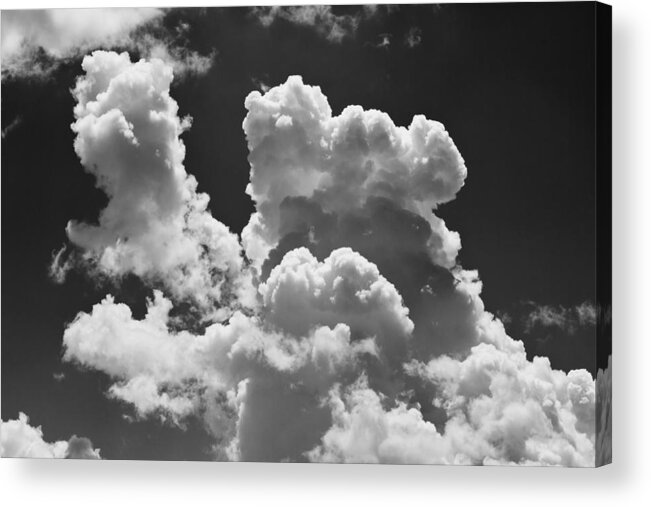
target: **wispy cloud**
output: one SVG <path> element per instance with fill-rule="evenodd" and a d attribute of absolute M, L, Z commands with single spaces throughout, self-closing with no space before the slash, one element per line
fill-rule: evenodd
<path fill-rule="evenodd" d="M 538 326 L 545 328 L 556 328 L 565 332 L 571 335 L 575 334 L 579 328 L 587 326 L 594 326 L 597 321 L 598 310 L 594 304 L 586 301 L 575 306 L 570 307 L 546 305 L 535 306 L 533 310 L 524 317 L 525 329 L 527 332 Z"/>
<path fill-rule="evenodd" d="M 95 9 L 59 9 L 3 11 L 2 16 L 2 79 L 9 77 L 45 79 L 63 63 L 73 58 L 78 58 L 95 49 L 120 48 L 137 51 L 143 56 L 160 58 L 172 65 L 177 75 L 204 73 L 211 66 L 213 55 L 200 55 L 184 46 L 184 26 L 189 29 L 188 23 L 181 23 L 174 32 L 169 32 L 161 25 L 166 11 L 154 8 L 99 8 Z"/>
<path fill-rule="evenodd" d="M 19 115 L 14 118 L 6 127 L 2 129 L 1 134 L 1 138 L 4 139 L 23 122 L 22 117 Z"/>
<path fill-rule="evenodd" d="M 422 30 L 417 27 L 411 27 L 407 33 L 405 37 L 405 43 L 409 48 L 413 48 L 421 44 L 422 40 Z"/>
<path fill-rule="evenodd" d="M 305 6 L 288 6 L 254 7 L 251 12 L 263 26 L 269 26 L 279 18 L 295 24 L 312 27 L 316 32 L 331 42 L 339 43 L 346 37 L 352 36 L 358 27 L 362 14 L 350 15 L 351 14 L 337 15 L 332 12 L 332 7 L 325 5 L 309 5 Z"/>

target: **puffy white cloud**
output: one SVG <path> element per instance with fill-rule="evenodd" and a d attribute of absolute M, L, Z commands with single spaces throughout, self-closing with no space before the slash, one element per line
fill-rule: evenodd
<path fill-rule="evenodd" d="M 154 379 L 158 382 L 180 382 L 195 375 L 195 363 L 205 352 L 197 338 L 188 332 L 182 332 L 171 335 L 168 329 L 169 312 L 173 304 L 156 290 L 154 299 L 149 301 L 147 313 L 143 320 L 134 320 L 130 309 L 126 304 L 115 303 L 112 297 L 108 296 L 100 303 L 95 305 L 90 314 L 80 313 L 65 331 L 63 340 L 65 360 L 73 359 L 84 365 L 92 366 L 101 370 L 113 377 L 135 379 L 146 376 Z"/>
<path fill-rule="evenodd" d="M 328 403 L 332 412 L 333 426 L 323 435 L 321 444 L 305 454 L 311 461 L 343 463 L 377 463 L 410 464 L 427 463 L 431 464 L 448 463 L 449 444 L 438 432 L 434 424 L 424 420 L 418 407 L 409 407 L 403 402 L 398 402 L 396 406 L 387 410 L 384 406 L 385 399 L 373 390 L 368 388 L 367 381 L 363 378 L 344 392 L 337 386 L 330 392 Z"/>
<path fill-rule="evenodd" d="M 338 387 L 331 391 L 329 401 L 334 425 L 324 434 L 320 444 L 307 454 L 312 461 L 429 464 L 494 464 L 589 466 L 594 465 L 594 425 L 595 389 L 591 376 L 586 371 L 573 371 L 568 374 L 551 369 L 546 358 L 536 358 L 531 362 L 526 360 L 523 349 L 516 353 L 507 353 L 487 344 L 475 346 L 466 360 L 456 360 L 446 356 L 435 359 L 426 365 L 415 363 L 408 365 L 407 371 L 430 381 L 436 393 L 436 403 L 445 409 L 448 419 L 440 432 L 433 423 L 424 419 L 419 405 L 409 406 L 404 402 L 387 399 L 368 387 L 364 379 L 343 391 Z"/>
<path fill-rule="evenodd" d="M 101 212 L 98 225 L 69 221 L 66 231 L 71 243 L 83 250 L 82 258 L 100 273 L 118 278 L 128 273 L 163 283 L 178 298 L 190 298 L 206 308 L 246 290 L 247 282 L 238 238 L 224 224 L 213 218 L 207 208 L 210 197 L 196 191 L 197 181 L 184 170 L 185 147 L 179 136 L 190 126 L 190 118 L 179 119 L 177 103 L 168 94 L 173 75 L 172 68 L 160 60 L 131 62 L 128 54 L 97 51 L 83 59 L 84 75 L 79 79 L 73 92 L 77 102 L 74 112 L 76 120 L 72 127 L 76 134 L 75 150 L 86 170 L 96 177 L 98 186 L 109 196 L 108 206 Z M 56 279 L 62 279 L 66 269 L 75 263 L 60 251 L 54 259 L 52 272 Z"/>
<path fill-rule="evenodd" d="M 528 362 L 521 342 L 515 342 L 510 350 L 503 350 L 492 344 L 483 343 L 473 347 L 467 357 L 460 360 L 445 356 L 434 359 L 425 365 L 413 363 L 407 368 L 410 372 L 430 381 L 435 391 L 435 403 L 445 409 L 448 419 L 445 425 L 444 436 L 450 443 L 453 456 L 463 456 L 474 464 L 531 464 L 577 466 L 591 466 L 594 462 L 594 427 L 595 389 L 592 377 L 584 370 L 575 370 L 568 373 L 552 369 L 547 358 L 537 357 Z"/>
<path fill-rule="evenodd" d="M 401 297 L 393 285 L 381 276 L 376 266 L 357 253 L 348 248 L 336 249 L 321 264 L 305 247 L 287 253 L 280 264 L 274 268 L 266 282 L 261 285 L 259 290 L 264 302 L 266 321 L 292 334 L 300 336 L 319 325 L 333 326 L 341 322 L 351 327 L 354 334 L 363 337 L 373 337 L 392 355 L 398 354 L 413 330 L 413 324 L 408 316 L 408 310 L 403 306 Z"/>
<path fill-rule="evenodd" d="M 307 454 L 310 459 L 316 461 L 351 462 L 542 465 L 593 466 L 595 457 L 595 382 L 586 370 L 575 370 L 568 373 L 552 369 L 548 359 L 540 356 L 528 361 L 523 344 L 506 335 L 503 325 L 484 310 L 479 295 L 480 286 L 465 276 L 459 283 L 476 303 L 477 311 L 473 317 L 479 343 L 455 356 L 441 355 L 425 362 L 416 359 L 404 364 L 405 374 L 414 380 L 408 386 L 418 391 L 415 396 L 406 391 L 395 397 L 386 396 L 369 387 L 365 379 L 345 389 L 338 387 L 330 391 L 329 400 L 333 423 L 318 445 Z"/>
<path fill-rule="evenodd" d="M 29 424 L 29 418 L 21 412 L 17 420 L 0 421 L 0 456 L 5 457 L 36 458 L 61 458 L 84 459 L 100 459 L 100 449 L 93 449 L 92 444 L 88 438 L 73 436 L 67 441 L 58 441 L 50 444 L 44 440 L 41 427 L 34 427 Z"/>
<path fill-rule="evenodd" d="M 171 302 L 157 291 L 143 320 L 134 319 L 128 306 L 114 301 L 110 295 L 89 313 L 80 313 L 64 332 L 64 360 L 102 371 L 115 380 L 107 395 L 133 405 L 140 416 L 154 415 L 177 425 L 189 414 L 203 414 L 208 427 L 234 435 L 223 444 L 230 445 L 230 455 L 246 459 L 297 459 L 316 444 L 320 435 L 330 425 L 330 414 L 320 401 L 335 383 L 351 383 L 356 377 L 360 361 L 372 363 L 371 373 L 380 388 L 385 382 L 382 373 L 388 364 L 405 358 L 405 346 L 413 326 L 395 288 L 382 277 L 375 266 L 349 249 L 336 250 L 320 264 L 306 249 L 288 253 L 260 289 L 262 304 L 259 316 L 247 316 L 237 311 L 226 324 L 214 323 L 200 335 L 170 329 Z M 302 417 L 306 420 L 304 440 L 293 440 Z M 269 447 L 275 437 L 286 443 Z"/>
<path fill-rule="evenodd" d="M 2 76 L 29 77 L 45 77 L 62 62 L 68 59 L 81 56 L 94 49 L 124 48 L 137 51 L 144 57 L 162 59 L 172 67 L 177 76 L 205 73 L 212 64 L 212 55 L 204 56 L 187 48 L 179 34 L 168 33 L 161 24 L 166 11 L 156 8 L 83 8 L 75 9 L 10 10 L 2 13 Z"/>
<path fill-rule="evenodd" d="M 295 77 L 263 94 L 252 92 L 246 99 L 247 114 L 243 126 L 250 152 L 251 180 L 248 190 L 257 208 L 243 234 L 247 254 L 259 270 L 260 281 L 255 288 L 236 237 L 207 212 L 207 196 L 196 193 L 196 181 L 183 169 L 184 148 L 179 136 L 186 126 L 168 92 L 172 71 L 161 61 L 131 63 L 126 55 L 96 53 L 84 61 L 85 74 L 76 86 L 76 151 L 110 199 L 97 225 L 69 224 L 69 240 L 84 252 L 83 259 L 100 273 L 116 276 L 132 272 L 147 282 L 163 282 L 167 296 L 156 290 L 143 319 L 135 319 L 129 307 L 109 296 L 88 313 L 80 313 L 64 332 L 64 359 L 106 373 L 114 380 L 106 395 L 132 405 L 138 415 L 181 425 L 188 416 L 200 416 L 214 437 L 218 458 L 264 461 L 300 460 L 407 463 L 525 464 L 592 466 L 595 461 L 595 383 L 587 371 L 554 371 L 546 357 L 527 360 L 523 344 L 508 336 L 501 322 L 487 312 L 480 297 L 482 286 L 478 273 L 455 265 L 460 241 L 432 211 L 454 198 L 464 183 L 467 168 L 443 125 L 417 115 L 408 128 L 395 126 L 387 114 L 351 105 L 335 118 L 322 91 Z M 201 332 L 181 330 L 174 303 L 191 296 L 206 308 L 221 304 L 225 309 Z M 61 254 L 54 265 L 61 272 L 77 258 Z M 577 310 L 577 319 L 590 320 L 590 310 Z"/>
<path fill-rule="evenodd" d="M 256 212 L 243 232 L 243 239 L 248 257 L 261 265 L 269 251 L 279 241 L 282 222 L 279 205 L 288 197 L 308 197 L 319 203 L 325 211 L 339 214 L 361 209 L 370 197 L 381 197 L 425 218 L 431 227 L 430 252 L 433 260 L 438 264 L 449 267 L 454 265 L 460 245 L 459 235 L 446 229 L 444 221 L 434 215 L 432 209 L 454 198 L 466 178 L 466 168 L 462 158 L 442 124 L 417 115 L 408 128 L 396 126 L 388 115 L 376 110 L 366 111 L 359 106 L 347 106 L 339 116 L 333 116 L 327 99 L 319 87 L 304 85 L 300 76 L 292 76 L 283 84 L 273 88 L 263 95 L 256 91 L 250 93 L 245 102 L 248 113 L 243 124 L 250 153 L 251 181 L 247 191 L 256 203 Z"/>

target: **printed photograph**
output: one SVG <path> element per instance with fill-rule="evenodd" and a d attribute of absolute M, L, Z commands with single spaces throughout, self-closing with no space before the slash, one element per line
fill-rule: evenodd
<path fill-rule="evenodd" d="M 591 2 L 469 4 L 249 6 L 238 7 L 5 10 L 1 11 L 1 457 L 20 458 L 595 467 L 611 462 L 611 315 L 610 6 Z"/>

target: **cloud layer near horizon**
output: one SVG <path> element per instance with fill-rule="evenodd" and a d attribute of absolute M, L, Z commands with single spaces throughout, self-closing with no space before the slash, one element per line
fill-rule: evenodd
<path fill-rule="evenodd" d="M 207 196 L 196 193 L 196 180 L 184 171 L 181 134 L 187 127 L 169 93 L 172 70 L 161 61 L 131 63 L 126 55 L 97 51 L 84 60 L 84 73 L 76 89 L 76 153 L 110 198 L 97 226 L 71 223 L 67 233 L 85 261 L 75 264 L 114 278 L 131 272 L 149 283 L 160 282 L 143 319 L 135 319 L 130 308 L 109 295 L 89 312 L 80 312 L 64 333 L 64 360 L 106 373 L 114 381 L 106 395 L 132 405 L 138 417 L 155 417 L 181 426 L 187 417 L 201 417 L 214 439 L 215 457 L 234 460 L 500 464 L 591 466 L 595 463 L 595 382 L 587 371 L 554 371 L 546 358 L 527 360 L 523 344 L 507 335 L 501 322 L 483 308 L 479 274 L 456 265 L 460 240 L 435 213 L 436 208 L 453 199 L 464 183 L 467 167 L 442 124 L 417 115 L 408 127 L 397 127 L 387 114 L 351 105 L 334 118 L 325 94 L 296 76 L 262 94 L 253 91 L 244 102 L 248 112 L 243 125 L 250 152 L 251 178 L 247 191 L 257 207 L 242 235 L 243 253 L 237 238 L 207 212 Z M 189 296 L 197 300 L 207 326 L 202 332 L 182 328 L 171 314 Z"/>

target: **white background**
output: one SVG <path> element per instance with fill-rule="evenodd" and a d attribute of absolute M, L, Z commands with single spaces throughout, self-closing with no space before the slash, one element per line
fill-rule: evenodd
<path fill-rule="evenodd" d="M 289 505 L 447 505 L 554 505 L 651 505 L 651 469 L 649 465 L 651 422 L 651 345 L 650 270 L 651 162 L 649 155 L 651 144 L 651 2 L 647 0 L 613 0 L 613 132 L 614 152 L 613 175 L 613 251 L 614 415 L 614 464 L 598 470 L 526 468 L 259 464 L 140 462 L 92 462 L 68 460 L 0 460 L 0 505 L 116 505 L 190 505 L 200 503 L 219 505 L 240 504 Z M 88 0 L 55 2 L 58 7 L 125 6 L 126 2 Z M 0 8 L 52 7 L 45 2 L 0 0 Z M 203 2 L 175 0 L 162 5 L 243 4 L 245 0 Z M 161 2 L 137 0 L 136 5 L 161 6 Z M 253 5 L 274 3 L 248 0 Z M 286 4 L 304 2 L 278 1 Z"/>

